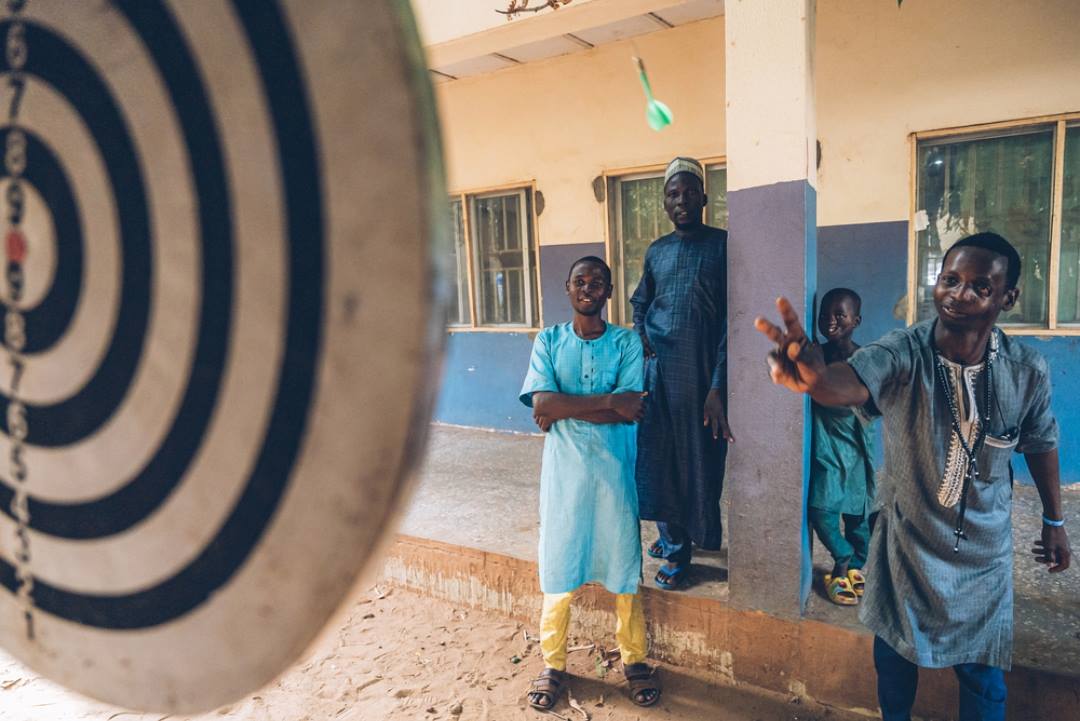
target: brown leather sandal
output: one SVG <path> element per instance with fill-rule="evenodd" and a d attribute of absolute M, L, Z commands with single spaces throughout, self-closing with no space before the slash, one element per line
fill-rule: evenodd
<path fill-rule="evenodd" d="M 546 668 L 531 682 L 527 696 L 529 705 L 541 711 L 549 711 L 553 709 L 559 698 L 564 677 L 564 672 L 551 668 Z"/>

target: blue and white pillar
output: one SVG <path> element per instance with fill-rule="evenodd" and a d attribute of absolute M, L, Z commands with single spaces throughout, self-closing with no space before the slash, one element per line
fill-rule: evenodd
<path fill-rule="evenodd" d="M 733 604 L 793 618 L 801 614 L 810 589 L 809 531 L 804 517 L 810 428 L 807 400 L 771 384 L 764 360 L 770 344 L 753 326 L 753 318 L 760 314 L 776 319 L 775 298 L 781 294 L 790 298 L 806 319 L 811 314 L 816 278 L 816 143 L 813 69 L 815 0 L 728 0 L 726 4 L 726 117 L 729 223 L 729 416 L 736 442 L 728 467 L 730 596 Z"/>

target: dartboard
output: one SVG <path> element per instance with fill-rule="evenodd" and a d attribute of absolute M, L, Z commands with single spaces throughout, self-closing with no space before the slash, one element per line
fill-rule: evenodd
<path fill-rule="evenodd" d="M 32 668 L 85 694 L 130 707 L 186 712 L 213 708 L 271 680 L 310 644 L 371 562 L 402 496 L 408 469 L 424 437 L 443 315 L 432 267 L 444 196 L 431 96 L 407 2 L 399 0 L 3 0 L 0 4 L 0 211 L 3 252 L 0 367 L 0 642 Z"/>

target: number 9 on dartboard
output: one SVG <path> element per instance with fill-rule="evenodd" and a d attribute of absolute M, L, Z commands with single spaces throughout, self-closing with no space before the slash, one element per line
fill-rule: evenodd
<path fill-rule="evenodd" d="M 81 692 L 122 706 L 176 712 L 202 711 L 233 700 L 273 679 L 308 647 L 372 562 L 404 493 L 404 478 L 425 433 L 442 333 L 444 291 L 433 269 L 445 198 L 433 107 L 419 44 L 405 0 L 0 0 L 0 142 L 4 269 L 0 282 L 4 316 L 0 354 L 0 640 L 6 650 L 37 671 Z"/>

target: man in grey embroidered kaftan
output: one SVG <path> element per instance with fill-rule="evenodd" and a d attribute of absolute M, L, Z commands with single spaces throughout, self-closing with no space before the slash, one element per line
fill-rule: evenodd
<path fill-rule="evenodd" d="M 1050 384 L 1045 359 L 995 328 L 987 361 L 965 367 L 942 358 L 965 423 L 976 423 L 986 380 L 985 362 L 992 364 L 993 400 L 985 443 L 976 456 L 980 477 L 969 486 L 960 550 L 955 552 L 958 505 L 945 508 L 938 499 L 944 477 L 964 462 L 962 448 L 952 442 L 952 417 L 935 374 L 934 318 L 894 332 L 860 349 L 848 362 L 872 396 L 865 409 L 884 418 L 885 464 L 878 492 L 879 519 L 871 543 L 861 621 L 899 653 L 919 666 L 934 668 L 976 663 L 1007 669 L 1011 667 L 1013 615 L 1012 475 L 1010 465 L 1011 453 L 1040 454 L 1057 449 L 1058 428 L 1050 409 Z"/>
<path fill-rule="evenodd" d="M 701 223 L 705 202 L 702 165 L 692 159 L 676 158 L 665 173 L 664 205 L 676 231 L 653 242 L 646 254 L 642 278 L 630 301 L 634 309 L 634 327 L 641 337 L 646 351 L 645 386 L 647 393 L 645 417 L 639 427 L 637 479 L 641 519 L 657 521 L 660 539 L 649 548 L 650 555 L 668 559 L 654 581 L 663 589 L 675 588 L 683 582 L 691 557 L 691 542 L 711 551 L 721 548 L 722 532 L 719 506 L 727 446 L 731 436 L 725 413 L 727 302 L 726 271 L 726 232 Z"/>
<path fill-rule="evenodd" d="M 946 252 L 933 294 L 938 317 L 891 333 L 859 350 L 845 363 L 825 364 L 820 349 L 809 342 L 789 302 L 777 301 L 786 327 L 785 331 L 759 317 L 755 325 L 778 345 L 769 359 L 773 381 L 828 406 L 858 406 L 883 417 L 886 459 L 878 484 L 879 517 L 871 542 L 861 620 L 875 633 L 874 656 L 883 720 L 909 720 L 918 678 L 917 667 L 952 667 L 959 678 L 960 717 L 966 721 L 1004 721 L 1006 691 L 1003 670 L 1011 667 L 1013 630 L 1011 510 L 1012 489 L 1011 452 L 1023 452 L 1043 502 L 1043 527 L 1034 558 L 1055 573 L 1069 568 L 1071 553 L 1063 524 L 1057 454 L 1058 428 L 1050 409 L 1049 367 L 1040 355 L 994 327 L 1000 313 L 1013 307 L 1019 295 L 1020 257 L 1010 243 L 996 234 L 982 233 L 960 240 Z"/>

